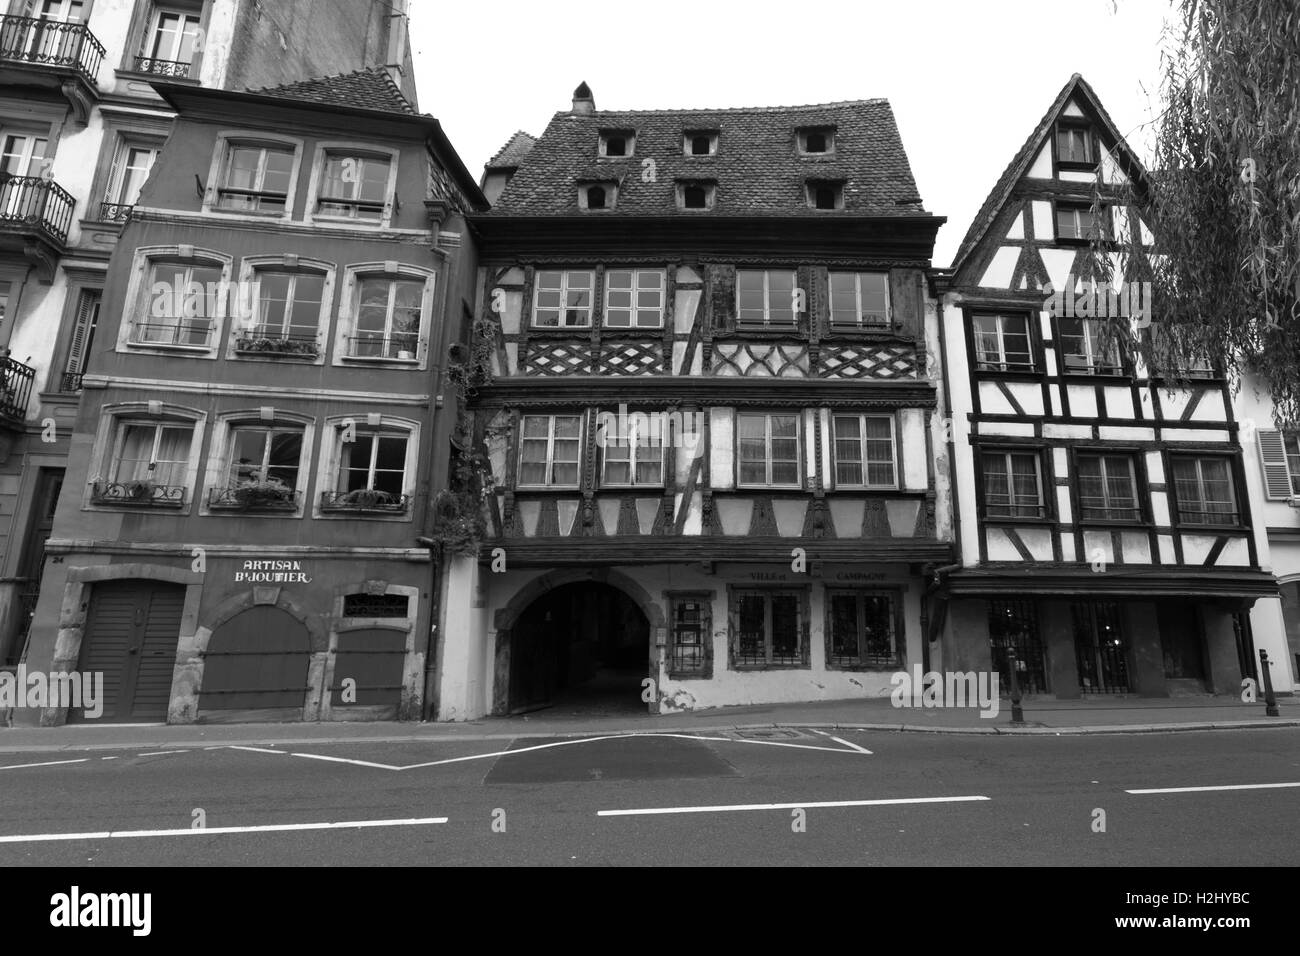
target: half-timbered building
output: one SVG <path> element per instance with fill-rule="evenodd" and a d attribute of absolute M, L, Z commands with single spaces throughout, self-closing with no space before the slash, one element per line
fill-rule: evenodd
<path fill-rule="evenodd" d="M 1121 202 L 1124 185 L 1145 173 L 1088 84 L 1077 74 L 1066 84 L 992 190 L 961 244 L 951 268 L 936 276 L 944 338 L 961 566 L 944 577 L 941 593 L 949 599 L 942 658 L 946 670 L 998 668 L 1007 680 L 1007 650 L 1015 650 L 1025 690 L 1063 697 L 1118 693 L 1154 695 L 1235 691 L 1254 660 L 1248 612 L 1257 599 L 1276 594 L 1277 584 L 1264 565 L 1267 542 L 1255 518 L 1229 386 L 1212 362 L 1176 375 L 1146 366 L 1105 335 L 1105 323 L 1119 317 L 1141 328 L 1150 293 L 1136 270 L 1124 274 L 1114 245 L 1109 276 L 1091 270 L 1091 249 L 1096 234 L 1104 245 L 1139 230 L 1149 250 L 1151 237 L 1131 206 Z"/>
<path fill-rule="evenodd" d="M 951 562 L 945 461 L 936 468 L 929 438 L 937 400 L 938 330 L 924 281 L 939 220 L 923 208 L 888 102 L 878 99 L 807 107 L 599 112 L 585 83 L 539 138 L 515 136 L 488 173 L 508 180 L 491 212 L 471 217 L 482 255 L 473 353 L 488 375 L 469 400 L 466 436 L 489 462 L 488 533 L 478 556 L 451 563 L 439 656 L 441 718 L 457 719 L 585 700 L 658 712 L 756 702 L 856 698 L 889 693 L 891 672 L 926 660 L 929 613 L 922 569 Z"/>

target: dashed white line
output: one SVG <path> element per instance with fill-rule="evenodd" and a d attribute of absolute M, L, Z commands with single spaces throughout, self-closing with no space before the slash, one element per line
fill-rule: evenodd
<path fill-rule="evenodd" d="M 0 770 L 20 769 L 61 765 L 72 764 L 84 762 L 88 762 L 91 758 L 82 758 L 78 759 L 15 765 L 0 767 Z"/>
<path fill-rule="evenodd" d="M 175 754 L 188 753 L 188 750 L 175 750 L 173 751 L 163 751 L 143 753 L 138 754 L 135 756 L 143 757 L 163 755 L 171 755 Z"/>
<path fill-rule="evenodd" d="M 1284 783 L 1250 784 L 1211 786 L 1144 789 L 1131 789 L 1124 792 L 1131 794 L 1153 794 L 1230 791 L 1264 789 L 1295 788 L 1300 787 L 1300 782 L 1288 782 Z"/>
<path fill-rule="evenodd" d="M 948 797 L 923 797 L 844 801 L 798 802 L 762 804 L 677 807 L 609 810 L 598 811 L 596 816 L 617 816 L 701 813 L 764 810 L 829 808 L 871 806 L 989 801 L 990 797 L 981 795 L 965 795 Z"/>
<path fill-rule="evenodd" d="M 836 742 L 861 753 L 868 754 L 873 753 L 869 750 L 823 731 L 814 729 L 815 733 L 825 736 Z"/>
<path fill-rule="evenodd" d="M 301 831 L 333 829 L 351 829 L 405 826 L 419 826 L 446 823 L 449 818 L 445 817 L 330 822 L 234 827 L 217 827 L 153 830 L 121 831 L 104 831 L 0 836 L 0 843 L 24 843 L 125 838 L 142 838 L 180 836 L 192 836 Z"/>
<path fill-rule="evenodd" d="M 288 755 L 288 752 L 279 750 L 238 745 L 230 745 L 224 749 L 229 749 L 262 753 Z"/>

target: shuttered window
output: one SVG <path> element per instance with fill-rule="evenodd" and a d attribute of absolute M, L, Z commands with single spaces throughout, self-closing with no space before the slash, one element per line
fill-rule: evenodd
<path fill-rule="evenodd" d="M 1300 495 L 1300 437 L 1296 433 L 1262 429 L 1257 431 L 1257 442 L 1265 478 L 1267 497 L 1274 500 L 1287 499 L 1295 495 Z"/>
<path fill-rule="evenodd" d="M 80 294 L 60 390 L 66 392 L 80 391 L 82 384 L 82 378 L 87 366 L 87 360 L 97 326 L 102 298 L 102 289 L 84 289 Z"/>

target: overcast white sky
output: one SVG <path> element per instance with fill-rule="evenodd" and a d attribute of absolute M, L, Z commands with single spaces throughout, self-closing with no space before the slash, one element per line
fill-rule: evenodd
<path fill-rule="evenodd" d="M 573 89 L 584 79 L 592 88 L 598 109 L 707 108 L 805 104 L 883 97 L 891 102 L 926 209 L 948 219 L 938 236 L 933 262 L 946 266 L 973 216 L 1000 174 L 1072 72 L 1087 78 L 1132 146 L 1146 158 L 1145 126 L 1155 111 L 1162 23 L 1173 11 L 1165 0 L 1083 0 L 815 0 L 728 2 L 717 0 L 503 0 L 490 4 L 413 0 L 411 33 L 421 110 L 437 116 L 472 175 L 481 176 L 483 165 L 518 128 L 540 136 L 554 112 L 569 109 Z"/>

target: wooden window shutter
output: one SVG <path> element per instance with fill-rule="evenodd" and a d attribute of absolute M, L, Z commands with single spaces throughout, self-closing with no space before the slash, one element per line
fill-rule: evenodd
<path fill-rule="evenodd" d="M 107 203 L 117 203 L 121 201 L 126 161 L 131 147 L 119 135 L 103 199 Z"/>
<path fill-rule="evenodd" d="M 736 312 L 736 268 L 731 265 L 713 265 L 708 268 L 709 291 L 709 302 L 711 325 L 714 330 L 734 328 Z"/>
<path fill-rule="evenodd" d="M 65 372 L 79 374 L 85 370 L 86 356 L 97 320 L 103 293 L 99 290 L 83 290 L 80 295 L 72 335 L 69 346 Z"/>
<path fill-rule="evenodd" d="M 1257 439 L 1265 480 L 1268 499 L 1289 499 L 1292 494 L 1292 485 L 1287 462 L 1283 436 L 1280 431 L 1260 429 L 1257 433 Z"/>
<path fill-rule="evenodd" d="M 892 326 L 902 334 L 924 341 L 924 334 L 922 306 L 920 292 L 920 274 L 913 270 L 900 270 L 896 269 L 889 272 L 889 292 Z"/>

